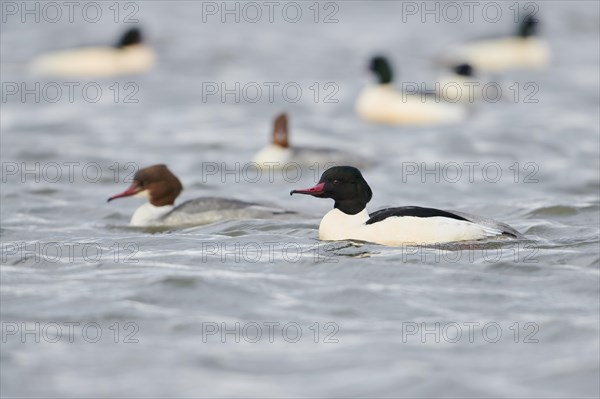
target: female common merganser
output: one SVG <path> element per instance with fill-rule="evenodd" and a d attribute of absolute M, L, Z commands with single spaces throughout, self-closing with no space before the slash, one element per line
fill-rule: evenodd
<path fill-rule="evenodd" d="M 38 74 L 72 77 L 106 77 L 119 75 L 140 73 L 148 70 L 154 65 L 155 57 L 154 51 L 143 44 L 141 31 L 137 28 L 132 28 L 127 31 L 113 47 L 93 47 L 77 49 L 65 50 L 43 55 L 33 61 L 31 67 L 32 72 Z"/>
<path fill-rule="evenodd" d="M 458 102 L 471 103 L 481 98 L 482 88 L 474 74 L 473 67 L 469 64 L 460 64 L 452 67 L 452 72 L 445 75 L 440 78 L 436 90 L 437 95 L 449 102 Z"/>
<path fill-rule="evenodd" d="M 273 219 L 279 216 L 294 213 L 278 209 L 273 209 L 254 203 L 222 198 L 208 197 L 187 201 L 175 207 L 174 202 L 183 189 L 181 182 L 165 165 L 161 164 L 137 170 L 132 185 L 125 191 L 109 198 L 109 202 L 118 198 L 132 196 L 148 198 L 148 202 L 137 209 L 131 218 L 130 225 L 139 227 L 148 226 L 166 226 L 197 225 L 206 224 L 228 219 Z"/>
<path fill-rule="evenodd" d="M 538 21 L 531 16 L 527 16 L 522 22 L 515 36 L 492 39 L 484 39 L 463 45 L 453 49 L 447 57 L 447 61 L 454 63 L 470 63 L 477 71 L 493 72 L 511 69 L 539 69 L 545 67 L 549 63 L 550 53 L 549 47 L 546 41 L 535 36 L 538 25 Z"/>
<path fill-rule="evenodd" d="M 302 147 L 295 146 L 291 147 L 289 142 L 288 119 L 286 113 L 280 113 L 274 120 L 274 125 L 272 139 L 271 143 L 256 154 L 253 161 L 258 164 L 261 168 L 266 169 L 272 168 L 277 169 L 284 169 L 288 163 L 295 163 L 307 168 L 318 164 L 322 166 L 328 165 L 330 166 L 348 164 L 364 167 L 370 166 L 373 163 L 360 156 L 343 152 L 338 150 L 324 148 Z"/>
<path fill-rule="evenodd" d="M 334 208 L 323 217 L 319 227 L 319 239 L 324 240 L 359 240 L 391 246 L 410 245 L 425 245 L 476 240 L 498 236 L 506 236 L 516 238 L 522 237 L 519 232 L 507 225 L 488 219 L 460 212 L 410 206 L 384 209 L 369 215 L 365 207 L 372 197 L 372 191 L 359 170 L 349 166 L 330 168 L 324 172 L 318 184 L 314 188 L 290 191 L 290 195 L 295 193 L 311 195 L 320 198 L 330 198 L 335 201 Z"/>
<path fill-rule="evenodd" d="M 379 84 L 365 89 L 360 93 L 355 106 L 357 112 L 360 117 L 370 122 L 392 124 L 426 124 L 455 123 L 464 119 L 466 115 L 466 109 L 462 105 L 443 102 L 438 96 L 422 93 L 404 93 L 396 91 L 392 85 L 393 74 L 391 66 L 386 58 L 378 56 L 373 58 L 370 64 L 370 69 L 378 76 Z"/>

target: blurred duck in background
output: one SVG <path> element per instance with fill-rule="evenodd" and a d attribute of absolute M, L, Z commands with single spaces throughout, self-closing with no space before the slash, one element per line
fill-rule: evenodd
<path fill-rule="evenodd" d="M 109 202 L 118 198 L 133 196 L 147 198 L 148 202 L 139 207 L 134 213 L 129 224 L 136 227 L 165 226 L 187 226 L 207 224 L 223 220 L 238 219 L 275 219 L 291 215 L 295 213 L 263 205 L 238 200 L 212 197 L 205 197 L 187 201 L 177 206 L 174 205 L 176 199 L 184 188 L 178 178 L 164 164 L 158 164 L 137 171 L 132 184 L 126 191 L 108 198 Z"/>
<path fill-rule="evenodd" d="M 469 64 L 464 63 L 452 67 L 450 71 L 440 77 L 436 90 L 437 95 L 449 102 L 456 102 L 471 103 L 477 101 L 481 96 L 481 87 L 478 83 L 478 80 L 474 72 L 474 68 Z"/>
<path fill-rule="evenodd" d="M 36 74 L 69 77 L 106 77 L 142 73 L 152 68 L 155 62 L 155 54 L 153 50 L 144 44 L 142 34 L 139 28 L 132 28 L 126 31 L 114 46 L 85 47 L 58 51 L 40 56 L 31 63 L 31 71 Z"/>
<path fill-rule="evenodd" d="M 444 62 L 452 64 L 467 63 L 473 66 L 476 70 L 484 72 L 495 72 L 513 69 L 540 69 L 546 67 L 550 60 L 550 51 L 547 41 L 537 36 L 539 21 L 531 16 L 527 16 L 521 23 L 515 35 L 510 37 L 483 39 L 455 47 L 444 57 Z"/>
<path fill-rule="evenodd" d="M 356 102 L 355 107 L 357 114 L 363 119 L 369 122 L 400 125 L 404 124 L 409 125 L 444 124 L 461 122 L 466 116 L 467 112 L 464 106 L 441 101 L 435 93 L 412 93 L 397 91 L 393 85 L 393 71 L 389 62 L 384 56 L 376 56 L 371 61 L 369 68 L 376 76 L 378 80 L 378 84 L 363 89 Z"/>
<path fill-rule="evenodd" d="M 302 167 L 308 168 L 317 164 L 323 167 L 345 164 L 349 164 L 364 168 L 371 166 L 372 162 L 361 156 L 340 151 L 335 149 L 291 146 L 289 141 L 288 118 L 285 113 L 281 113 L 275 118 L 271 143 L 258 152 L 252 161 L 256 163 L 262 168 L 267 169 L 271 168 L 278 169 L 286 168 L 286 164 L 293 163 L 299 164 Z"/>

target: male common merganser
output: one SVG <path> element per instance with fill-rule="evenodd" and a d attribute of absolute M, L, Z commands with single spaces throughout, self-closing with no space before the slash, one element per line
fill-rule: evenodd
<path fill-rule="evenodd" d="M 550 50 L 547 42 L 536 36 L 538 24 L 538 20 L 529 15 L 522 22 L 515 36 L 480 40 L 469 43 L 453 48 L 446 57 L 446 61 L 454 64 L 459 63 L 470 63 L 476 70 L 486 72 L 494 72 L 512 69 L 539 69 L 548 65 L 550 57 Z"/>
<path fill-rule="evenodd" d="M 482 88 L 474 74 L 473 67 L 469 64 L 460 64 L 452 67 L 452 72 L 442 76 L 439 80 L 436 89 L 437 94 L 442 98 L 450 102 L 463 102 L 465 103 L 474 102 L 481 97 Z"/>
<path fill-rule="evenodd" d="M 504 236 L 516 238 L 522 237 L 519 232 L 505 224 L 465 213 L 412 206 L 383 209 L 369 215 L 365 207 L 372 197 L 372 191 L 359 170 L 353 167 L 344 166 L 330 168 L 323 173 L 318 184 L 314 188 L 290 191 L 290 195 L 295 193 L 311 195 L 320 198 L 330 198 L 335 201 L 334 208 L 322 218 L 319 228 L 319 239 L 324 240 L 358 240 L 391 246 L 410 245 L 425 245 L 485 239 L 489 237 Z"/>
<path fill-rule="evenodd" d="M 465 118 L 466 110 L 463 105 L 441 102 L 438 96 L 421 93 L 403 93 L 395 90 L 392 84 L 393 75 L 391 66 L 385 57 L 377 56 L 372 59 L 369 69 L 375 73 L 379 81 L 377 85 L 365 88 L 359 95 L 355 105 L 356 111 L 360 117 L 370 122 L 392 124 L 438 124 L 459 122 Z"/>
<path fill-rule="evenodd" d="M 118 198 L 132 196 L 148 198 L 148 202 L 137 209 L 131 218 L 130 225 L 139 227 L 156 226 L 165 226 L 200 225 L 228 219 L 271 219 L 294 213 L 278 209 L 273 209 L 259 204 L 236 200 L 211 197 L 200 198 L 187 201 L 176 207 L 174 205 L 176 199 L 183 189 L 181 182 L 165 165 L 159 164 L 138 170 L 134 176 L 134 180 L 131 186 L 123 192 L 108 198 L 109 202 Z"/>
<path fill-rule="evenodd" d="M 137 28 L 130 28 L 114 46 L 92 47 L 59 51 L 40 56 L 33 61 L 31 67 L 32 72 L 38 74 L 71 77 L 106 77 L 120 75 L 140 73 L 148 70 L 154 65 L 155 57 L 154 50 L 143 44 L 141 31 Z"/>
<path fill-rule="evenodd" d="M 295 163 L 307 168 L 318 164 L 324 167 L 326 165 L 333 166 L 337 165 L 350 164 L 362 167 L 368 167 L 373 163 L 362 157 L 333 149 L 325 148 L 321 148 L 290 146 L 288 127 L 288 116 L 284 113 L 280 113 L 274 120 L 272 142 L 256 154 L 253 161 L 258 164 L 261 168 L 266 169 L 272 168 L 277 169 L 285 168 L 290 163 Z"/>

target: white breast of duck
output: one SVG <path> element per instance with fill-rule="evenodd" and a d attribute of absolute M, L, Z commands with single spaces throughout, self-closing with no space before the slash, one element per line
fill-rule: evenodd
<path fill-rule="evenodd" d="M 257 163 L 261 168 L 267 170 L 271 168 L 276 169 L 280 169 L 285 167 L 287 163 L 293 161 L 294 158 L 292 149 L 275 144 L 269 144 L 258 152 L 253 159 L 253 162 Z"/>
<path fill-rule="evenodd" d="M 397 91 L 392 84 L 392 69 L 385 57 L 373 57 L 369 68 L 377 75 L 379 81 L 377 85 L 363 89 L 356 102 L 355 109 L 358 115 L 363 119 L 370 122 L 389 124 L 435 124 L 458 123 L 466 117 L 466 110 L 462 105 L 449 103 L 440 100 L 438 96 L 427 96 L 420 93 L 405 93 Z"/>
<path fill-rule="evenodd" d="M 154 206 L 149 201 L 136 209 L 130 221 L 130 225 L 136 227 L 143 227 L 163 225 L 164 223 L 164 217 L 168 214 L 173 211 L 174 207 L 173 205 Z"/>
<path fill-rule="evenodd" d="M 519 233 L 507 225 L 490 220 L 464 214 L 430 208 L 414 207 L 405 207 L 384 209 L 369 215 L 365 207 L 372 197 L 372 191 L 357 168 L 344 166 L 331 168 L 324 172 L 318 184 L 311 189 L 291 191 L 293 193 L 306 194 L 321 198 L 332 198 L 335 202 L 334 208 L 323 217 L 319 227 L 319 239 L 324 240 L 358 240 L 392 246 L 411 245 L 423 245 L 478 240 L 497 236 L 520 237 Z"/>
<path fill-rule="evenodd" d="M 41 56 L 32 62 L 31 69 L 33 73 L 47 75 L 82 77 L 104 77 L 139 73 L 149 70 L 155 63 L 155 52 L 141 42 L 141 35 L 138 30 L 132 29 L 125 34 L 118 44 L 113 47 L 92 47 L 59 51 Z"/>

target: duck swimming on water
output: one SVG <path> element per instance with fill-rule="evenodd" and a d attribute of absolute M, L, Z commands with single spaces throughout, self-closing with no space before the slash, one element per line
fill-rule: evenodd
<path fill-rule="evenodd" d="M 372 197 L 371 189 L 358 169 L 348 166 L 328 168 L 322 175 L 317 185 L 308 189 L 292 190 L 290 194 L 305 194 L 320 198 L 329 198 L 334 200 L 334 208 L 325 215 L 319 224 L 319 239 L 324 240 L 358 240 L 390 246 L 413 245 L 426 245 L 478 240 L 494 237 L 522 238 L 519 232 L 506 224 L 466 213 L 411 206 L 382 209 L 371 214 L 367 212 L 366 207 Z"/>
<path fill-rule="evenodd" d="M 454 47 L 443 57 L 446 63 L 456 64 L 467 63 L 479 71 L 486 72 L 495 72 L 513 69 L 540 69 L 546 67 L 550 61 L 550 49 L 547 42 L 538 36 L 539 20 L 531 16 L 526 16 L 513 36 L 483 39 Z"/>
<path fill-rule="evenodd" d="M 138 170 L 130 187 L 122 193 L 113 196 L 108 199 L 109 202 L 115 199 L 132 196 L 147 198 L 148 202 L 140 206 L 134 213 L 129 224 L 138 227 L 157 226 L 180 226 L 201 225 L 229 219 L 274 219 L 294 213 L 264 205 L 239 200 L 213 197 L 205 197 L 187 201 L 175 207 L 175 201 L 183 189 L 181 182 L 163 163 Z"/>
<path fill-rule="evenodd" d="M 131 28 L 125 32 L 114 46 L 88 47 L 58 51 L 40 56 L 31 63 L 31 70 L 34 74 L 70 77 L 106 77 L 142 73 L 153 67 L 155 60 L 155 53 L 151 48 L 144 44 L 140 28 Z"/>
<path fill-rule="evenodd" d="M 382 56 L 376 56 L 371 60 L 369 68 L 377 77 L 378 83 L 362 90 L 357 99 L 355 106 L 357 114 L 363 119 L 369 122 L 398 125 L 417 125 L 458 123 L 466 117 L 467 112 L 465 107 L 459 104 L 448 103 L 442 100 L 434 93 L 430 94 L 424 93 L 412 93 L 397 91 L 393 86 L 393 71 L 388 59 Z"/>
<path fill-rule="evenodd" d="M 291 145 L 289 138 L 288 121 L 288 117 L 286 113 L 281 113 L 274 118 L 272 139 L 271 143 L 258 152 L 252 161 L 256 163 L 263 169 L 283 169 L 291 163 L 297 164 L 302 167 L 309 168 L 317 165 L 324 169 L 327 166 L 350 164 L 365 168 L 371 166 L 372 162 L 361 156 L 335 149 L 318 147 L 306 147 Z"/>

